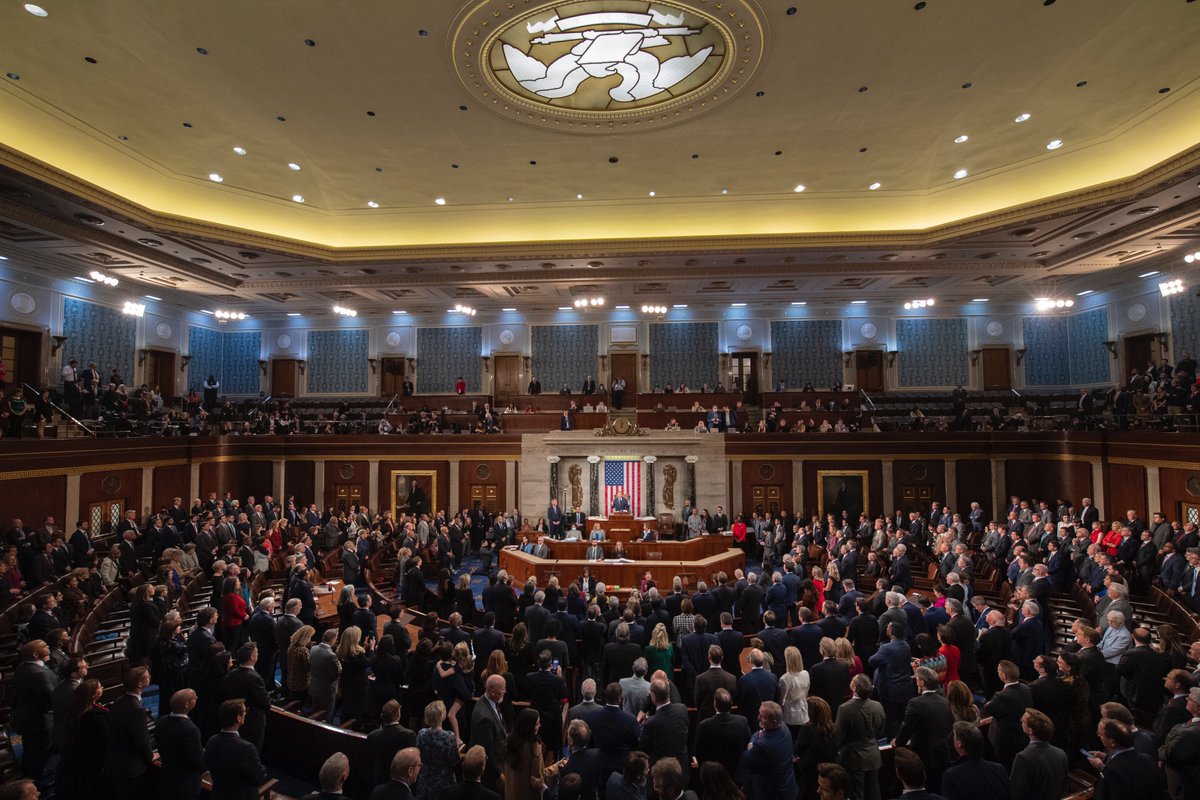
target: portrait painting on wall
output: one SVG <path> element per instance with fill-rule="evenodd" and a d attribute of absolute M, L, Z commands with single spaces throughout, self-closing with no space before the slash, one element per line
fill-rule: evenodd
<path fill-rule="evenodd" d="M 403 513 L 411 515 L 432 514 L 437 495 L 436 491 L 437 471 L 408 470 L 399 470 L 391 473 L 393 515 L 398 516 Z"/>
<path fill-rule="evenodd" d="M 868 472 L 864 470 L 819 470 L 817 475 L 818 509 L 823 519 L 831 513 L 838 522 L 845 518 L 855 523 L 860 513 L 870 514 L 869 505 Z"/>

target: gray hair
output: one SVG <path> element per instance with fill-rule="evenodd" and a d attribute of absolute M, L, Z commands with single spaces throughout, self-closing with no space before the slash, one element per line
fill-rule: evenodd
<path fill-rule="evenodd" d="M 633 663 L 633 667 L 634 675 L 640 677 L 644 676 L 648 668 L 648 661 L 643 657 L 638 657 Z"/>
<path fill-rule="evenodd" d="M 581 691 L 582 697 L 586 700 L 595 698 L 597 687 L 596 681 L 591 678 L 586 678 L 581 685 Z"/>
<path fill-rule="evenodd" d="M 1106 617 L 1111 624 L 1118 626 L 1124 625 L 1126 618 L 1123 612 L 1116 610 L 1112 610 L 1107 613 Z"/>
<path fill-rule="evenodd" d="M 540 603 L 544 602 L 545 598 L 545 592 L 541 590 L 537 590 L 534 595 L 534 600 L 536 603 Z"/>
<path fill-rule="evenodd" d="M 1022 613 L 1031 617 L 1040 615 L 1040 606 L 1035 600 L 1026 600 L 1021 607 Z"/>
<path fill-rule="evenodd" d="M 922 666 L 915 669 L 915 677 L 925 685 L 926 689 L 936 688 L 938 684 L 938 677 L 936 672 L 931 668 Z"/>

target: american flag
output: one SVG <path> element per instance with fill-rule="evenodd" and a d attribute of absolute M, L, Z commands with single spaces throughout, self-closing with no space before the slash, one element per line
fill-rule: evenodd
<path fill-rule="evenodd" d="M 604 507 L 606 511 L 611 510 L 613 501 L 618 493 L 625 494 L 629 502 L 631 512 L 637 517 L 641 512 L 641 460 L 622 460 L 608 461 L 604 462 Z"/>

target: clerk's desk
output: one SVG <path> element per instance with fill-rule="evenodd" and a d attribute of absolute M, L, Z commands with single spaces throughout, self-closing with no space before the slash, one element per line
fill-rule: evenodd
<path fill-rule="evenodd" d="M 632 560 L 623 562 L 589 561 L 584 558 L 588 544 L 583 542 L 548 541 L 551 551 L 549 558 L 543 559 L 511 548 L 500 551 L 499 565 L 520 584 L 534 576 L 539 586 L 544 586 L 551 576 L 556 576 L 564 587 L 579 578 L 586 566 L 595 578 L 610 587 L 618 586 L 617 593 L 624 593 L 638 585 L 648 571 L 658 586 L 670 586 L 674 576 L 684 577 L 692 588 L 700 580 L 715 586 L 713 575 L 724 571 L 731 580 L 735 569 L 745 568 L 744 552 L 734 547 L 731 535 L 702 536 L 688 541 L 632 542 L 626 545 L 627 553 Z M 606 555 L 610 554 L 614 546 L 611 542 L 604 542 Z"/>
<path fill-rule="evenodd" d="M 597 523 L 604 532 L 607 540 L 629 542 L 640 538 L 644 527 L 657 531 L 658 523 L 656 517 L 635 517 L 629 512 L 612 512 L 606 517 L 588 517 L 586 522 L 587 530 L 581 532 L 585 540 Z"/>

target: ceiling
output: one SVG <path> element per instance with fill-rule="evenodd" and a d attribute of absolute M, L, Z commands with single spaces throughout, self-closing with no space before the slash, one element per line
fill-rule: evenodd
<path fill-rule="evenodd" d="M 440 313 L 456 302 L 548 313 L 584 294 L 606 294 L 611 304 L 690 299 L 697 303 L 892 300 L 931 294 L 964 305 L 976 298 L 1016 302 L 1055 292 L 1118 289 L 1149 269 L 1173 266 L 1200 241 L 1200 62 L 1195 57 L 1200 3 L 1022 0 L 1002 4 L 943 0 L 877 3 L 686 0 L 656 5 L 710 14 L 727 7 L 758 47 L 744 77 L 678 101 L 669 114 L 616 124 L 599 136 L 555 128 L 472 84 L 463 58 L 488 20 L 547 9 L 547 2 L 364 0 L 351 4 L 213 1 L 200 6 L 122 1 L 84 4 L 45 0 L 41 18 L 8 1 L 0 11 L 0 131 L 0 249 L 22 265 L 67 277 L 98 267 L 184 305 L 193 292 L 255 314 L 326 311 L 334 301 L 370 312 Z M 647 2 L 591 0 L 578 9 L 646 7 Z"/>

